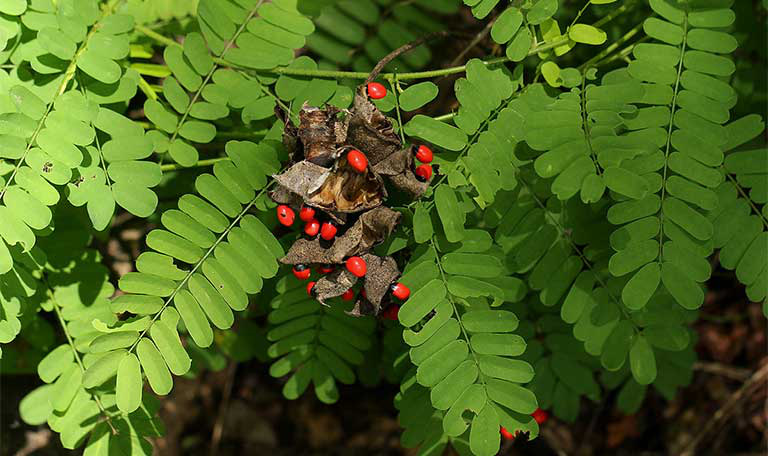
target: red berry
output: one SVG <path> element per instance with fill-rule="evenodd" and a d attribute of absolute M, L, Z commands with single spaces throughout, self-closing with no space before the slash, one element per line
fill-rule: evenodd
<path fill-rule="evenodd" d="M 538 424 L 540 425 L 547 421 L 549 416 L 548 412 L 545 411 L 539 408 L 537 408 L 535 412 L 531 415 L 537 423 Z"/>
<path fill-rule="evenodd" d="M 323 274 L 328 274 L 334 271 L 334 267 L 330 265 L 322 265 L 317 268 L 318 273 Z"/>
<path fill-rule="evenodd" d="M 431 178 L 432 174 L 432 166 L 425 164 L 417 166 L 414 172 L 418 180 L 425 182 Z"/>
<path fill-rule="evenodd" d="M 410 293 L 410 289 L 402 283 L 398 282 L 391 285 L 390 290 L 394 296 L 401 300 L 405 300 L 409 297 Z"/>
<path fill-rule="evenodd" d="M 315 237 L 318 233 L 320 229 L 320 223 L 315 219 L 311 220 L 305 224 L 304 231 L 307 236 L 311 237 Z"/>
<path fill-rule="evenodd" d="M 347 259 L 346 264 L 347 269 L 354 275 L 359 278 L 364 277 L 367 271 L 367 267 L 366 263 L 362 258 L 357 256 L 354 256 Z"/>
<path fill-rule="evenodd" d="M 307 294 L 310 296 L 314 296 L 314 289 L 316 282 L 314 281 L 312 281 L 308 283 L 306 287 Z"/>
<path fill-rule="evenodd" d="M 511 440 L 515 439 L 516 436 L 518 432 L 517 430 L 514 435 L 507 430 L 503 427 L 501 427 L 500 431 L 505 440 Z"/>
<path fill-rule="evenodd" d="M 391 304 L 385 311 L 382 315 L 384 319 L 393 320 L 398 320 L 399 306 L 395 304 Z"/>
<path fill-rule="evenodd" d="M 428 147 L 424 145 L 420 145 L 417 150 L 415 156 L 417 160 L 423 163 L 430 163 L 433 159 L 433 154 L 432 150 Z"/>
<path fill-rule="evenodd" d="M 283 205 L 279 205 L 277 208 L 277 215 L 279 222 L 285 226 L 291 226 L 294 222 L 295 218 L 295 214 L 293 210 L 289 206 Z"/>
<path fill-rule="evenodd" d="M 367 169 L 368 161 L 365 155 L 358 150 L 354 149 L 347 154 L 347 160 L 351 167 L 355 169 L 357 172 L 362 173 Z"/>
<path fill-rule="evenodd" d="M 355 295 L 354 291 L 351 289 L 349 289 L 343 293 L 341 297 L 344 301 L 350 301 L 354 299 Z"/>
<path fill-rule="evenodd" d="M 334 238 L 338 230 L 334 224 L 330 222 L 323 222 L 320 232 L 322 239 L 328 241 Z"/>
<path fill-rule="evenodd" d="M 302 264 L 296 264 L 292 269 L 293 274 L 297 279 L 301 280 L 305 280 L 309 278 L 311 274 L 311 269 L 306 266 Z"/>
<path fill-rule="evenodd" d="M 387 89 L 381 84 L 376 82 L 372 82 L 368 84 L 367 89 L 369 97 L 373 99 L 381 99 L 387 96 Z"/>
<path fill-rule="evenodd" d="M 316 213 L 315 209 L 307 206 L 303 206 L 305 207 L 302 207 L 299 213 L 299 217 L 302 221 L 307 222 L 308 222 L 314 218 L 315 218 L 315 213 Z"/>

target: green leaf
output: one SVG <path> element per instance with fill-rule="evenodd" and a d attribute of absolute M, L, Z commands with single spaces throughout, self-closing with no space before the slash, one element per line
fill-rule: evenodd
<path fill-rule="evenodd" d="M 77 67 L 90 76 L 97 80 L 106 84 L 112 84 L 118 82 L 122 74 L 121 67 L 114 61 L 88 48 L 85 50 L 76 61 Z"/>
<path fill-rule="evenodd" d="M 515 35 L 512 41 L 508 45 L 506 51 L 506 55 L 512 62 L 520 62 L 527 56 L 531 48 L 533 38 L 530 31 L 527 27 L 521 27 Z"/>
<path fill-rule="evenodd" d="M 625 362 L 634 338 L 635 332 L 632 325 L 629 320 L 621 320 L 614 328 L 606 340 L 603 351 L 600 357 L 601 363 L 604 367 L 610 371 L 614 371 L 619 370 L 623 366 Z"/>
<path fill-rule="evenodd" d="M 511 40 L 517 32 L 522 24 L 523 16 L 519 9 L 514 7 L 509 7 L 499 15 L 491 30 L 491 38 L 497 43 L 504 44 Z"/>
<path fill-rule="evenodd" d="M 642 267 L 627 283 L 622 291 L 622 300 L 629 309 L 634 310 L 640 310 L 648 303 L 658 287 L 661 277 L 661 270 L 658 262 L 652 262 Z"/>
<path fill-rule="evenodd" d="M 601 45 L 607 40 L 607 34 L 603 31 L 593 26 L 584 24 L 574 24 L 568 31 L 569 38 L 576 42 L 593 45 Z"/>
<path fill-rule="evenodd" d="M 554 15 L 558 8 L 558 0 L 537 0 L 533 7 L 528 11 L 526 17 L 529 24 L 536 25 L 540 24 Z"/>
<path fill-rule="evenodd" d="M 479 354 L 494 355 L 518 356 L 524 352 L 526 347 L 526 343 L 524 339 L 518 335 L 508 334 L 481 333 L 471 335 L 471 345 L 474 351 Z"/>
<path fill-rule="evenodd" d="M 633 376 L 638 383 L 642 385 L 647 385 L 651 383 L 655 380 L 657 374 L 656 361 L 653 350 L 647 340 L 642 334 L 636 337 L 630 352 L 630 365 Z"/>
<path fill-rule="evenodd" d="M 404 130 L 407 135 L 417 137 L 448 150 L 457 151 L 465 147 L 467 143 L 467 135 L 459 129 L 446 123 L 438 121 L 430 117 L 419 114 L 415 116 L 405 125 Z"/>
<path fill-rule="evenodd" d="M 418 243 L 424 243 L 430 240 L 433 235 L 433 228 L 430 213 L 423 204 L 417 204 L 413 219 L 413 226 L 414 240 Z"/>
<path fill-rule="evenodd" d="M 495 257 L 489 255 L 465 253 L 450 253 L 443 256 L 441 262 L 445 271 L 451 274 L 459 274 L 472 277 L 485 278 L 492 278 L 500 276 L 503 272 L 501 262 Z"/>
<path fill-rule="evenodd" d="M 423 287 L 414 292 L 400 309 L 398 313 L 398 318 L 401 324 L 406 327 L 411 327 L 420 321 L 435 308 L 446 295 L 446 289 L 441 280 L 433 279 Z"/>
<path fill-rule="evenodd" d="M 464 237 L 464 214 L 460 209 L 455 191 L 446 185 L 439 185 L 435 191 L 435 205 L 442 223 L 446 237 L 449 242 L 460 242 Z"/>
<path fill-rule="evenodd" d="M 19 414 L 23 421 L 29 425 L 40 425 L 45 423 L 48 419 L 53 411 L 51 394 L 55 391 L 53 385 L 43 385 L 34 389 L 21 399 L 19 406 Z"/>
<path fill-rule="evenodd" d="M 83 377 L 83 387 L 88 388 L 93 388 L 99 386 L 116 375 L 119 364 L 127 352 L 123 348 L 106 354 L 102 356 L 94 363 L 88 367 Z"/>
<path fill-rule="evenodd" d="M 538 407 L 536 396 L 529 390 L 520 386 L 503 380 L 493 379 L 487 380 L 487 392 L 489 397 L 496 402 L 516 412 L 527 415 L 533 413 Z"/>
<path fill-rule="evenodd" d="M 141 404 L 143 385 L 140 366 L 138 359 L 133 353 L 128 353 L 120 362 L 117 372 L 116 391 L 116 399 L 118 408 L 125 413 L 130 413 L 138 409 Z"/>
<path fill-rule="evenodd" d="M 490 333 L 496 333 L 511 332 L 515 330 L 518 326 L 519 319 L 511 312 L 499 310 L 474 310 L 464 314 L 461 319 L 462 323 L 467 331 L 475 333 L 479 332 Z"/>
<path fill-rule="evenodd" d="M 399 97 L 400 108 L 405 111 L 413 111 L 420 108 L 436 98 L 438 94 L 438 88 L 433 82 L 426 81 L 408 87 Z"/>
<path fill-rule="evenodd" d="M 648 185 L 645 179 L 630 171 L 619 167 L 609 167 L 604 170 L 603 179 L 607 187 L 611 190 L 634 199 L 642 199 L 648 194 Z"/>
<path fill-rule="evenodd" d="M 27 0 L 4 0 L 0 6 L 0 12 L 13 16 L 18 16 L 25 12 L 27 8 Z"/>
<path fill-rule="evenodd" d="M 488 402 L 479 413 L 473 418 L 470 433 L 470 446 L 472 453 L 478 456 L 492 456 L 497 454 L 500 446 L 499 425 L 499 418 L 493 406 Z"/>
<path fill-rule="evenodd" d="M 207 347 L 211 345 L 213 341 L 213 332 L 203 311 L 200 306 L 189 291 L 185 290 L 180 290 L 174 298 L 174 303 L 186 327 L 195 343 L 201 347 Z"/>
<path fill-rule="evenodd" d="M 151 388 L 156 393 L 160 395 L 166 395 L 172 390 L 173 382 L 165 362 L 160 353 L 152 342 L 146 338 L 142 338 L 137 345 L 136 352 L 142 367 L 146 375 Z"/>
<path fill-rule="evenodd" d="M 688 276 L 685 271 L 681 270 L 676 264 L 667 261 L 663 261 L 661 269 L 661 278 L 664 285 L 669 292 L 682 307 L 686 309 L 693 310 L 698 308 L 702 305 L 704 298 L 704 294 L 701 286 Z"/>
<path fill-rule="evenodd" d="M 526 383 L 530 381 L 534 378 L 534 371 L 532 366 L 525 361 L 506 358 L 499 356 L 480 355 L 478 358 L 478 364 L 481 372 L 491 377 L 516 383 Z"/>
<path fill-rule="evenodd" d="M 40 379 L 47 383 L 51 383 L 69 367 L 74 360 L 74 355 L 72 347 L 66 343 L 55 348 L 49 353 L 38 363 L 37 370 Z"/>
<path fill-rule="evenodd" d="M 176 375 L 182 375 L 189 371 L 191 365 L 191 361 L 182 344 L 175 327 L 171 328 L 162 321 L 155 321 L 150 330 L 150 334 L 155 345 L 162 355 L 171 372 Z"/>
<path fill-rule="evenodd" d="M 154 213 L 158 200 L 157 195 L 151 190 L 147 188 L 137 187 L 127 182 L 115 182 L 112 186 L 112 191 L 114 196 L 115 202 L 125 209 L 129 212 L 139 217 L 147 217 Z"/>

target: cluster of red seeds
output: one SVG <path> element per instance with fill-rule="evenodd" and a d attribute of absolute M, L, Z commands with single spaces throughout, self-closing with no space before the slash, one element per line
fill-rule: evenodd
<path fill-rule="evenodd" d="M 537 424 L 541 425 L 547 421 L 549 417 L 548 412 L 539 408 L 538 408 L 531 415 L 537 423 Z M 520 431 L 517 431 L 513 434 L 503 427 L 501 427 L 500 432 L 504 439 L 509 440 L 513 440 L 516 438 Z"/>
<path fill-rule="evenodd" d="M 316 218 L 316 210 L 304 205 L 299 212 L 299 219 L 305 223 L 303 231 L 308 237 L 313 238 L 319 234 L 322 239 L 329 241 L 335 237 L 338 229 L 331 221 L 326 221 L 321 224 Z M 365 277 L 367 271 L 367 264 L 360 256 L 353 256 L 346 259 L 345 266 L 349 272 L 359 278 Z M 293 209 L 286 205 L 278 205 L 277 210 L 278 222 L 287 227 L 293 226 L 296 217 Z M 393 296 L 401 300 L 406 300 L 410 294 L 410 289 L 399 281 L 390 285 L 390 291 Z M 309 280 L 313 271 L 307 265 L 298 264 L 293 267 L 292 272 L 295 277 L 300 280 Z M 399 309 L 399 305 L 393 304 L 381 315 L 386 319 L 396 320 Z M 322 265 L 316 269 L 321 276 L 333 272 L 334 267 L 330 265 Z M 352 301 L 355 296 L 354 290 L 349 289 L 341 296 L 344 301 Z M 308 294 L 312 296 L 316 281 L 309 281 L 306 288 Z M 362 159 L 367 161 L 361 152 L 353 150 L 362 156 Z M 365 296 L 364 290 L 360 292 Z"/>
<path fill-rule="evenodd" d="M 308 238 L 314 238 L 319 235 L 325 241 L 332 241 L 338 232 L 338 227 L 330 220 L 321 223 L 317 217 L 317 212 L 313 207 L 303 206 L 299 212 L 299 219 L 304 222 L 303 231 Z M 426 182 L 432 177 L 432 168 L 430 164 L 433 159 L 433 151 L 425 145 L 421 145 L 414 151 L 415 159 L 422 164 L 414 168 L 414 173 L 419 180 Z M 368 160 L 364 153 L 356 149 L 352 149 L 346 153 L 346 159 L 351 168 L 360 173 L 364 173 L 368 167 Z M 367 270 L 366 262 L 360 256 L 352 256 L 346 260 L 345 265 L 348 271 L 359 278 L 365 277 Z M 296 215 L 293 209 L 287 205 L 282 204 L 277 207 L 277 217 L 279 222 L 286 227 L 294 226 Z M 410 296 L 410 289 L 399 281 L 390 285 L 390 294 L 403 302 Z M 369 98 L 377 100 L 386 97 L 387 89 L 380 83 L 372 82 L 367 85 L 367 91 Z M 309 280 L 312 274 L 311 268 L 303 264 L 297 264 L 292 269 L 293 275 L 300 280 Z M 399 305 L 393 303 L 381 314 L 384 319 L 397 320 Z M 345 301 L 352 301 L 355 297 L 355 290 L 349 289 L 340 296 Z M 333 266 L 327 265 L 318 267 L 318 274 L 323 275 L 328 274 L 334 270 Z M 315 281 L 309 281 L 305 290 L 310 296 L 314 296 Z M 361 295 L 365 298 L 365 291 L 361 290 Z"/>

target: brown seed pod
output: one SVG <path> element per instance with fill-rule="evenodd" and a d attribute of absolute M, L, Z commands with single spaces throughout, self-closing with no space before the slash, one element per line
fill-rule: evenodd
<path fill-rule="evenodd" d="M 332 220 L 338 230 L 334 238 L 324 239 L 319 236 L 298 238 L 280 261 L 285 264 L 343 264 L 348 257 L 361 256 L 368 268 L 362 278 L 364 284 L 350 315 L 375 315 L 379 313 L 393 283 L 400 275 L 396 261 L 390 257 L 379 257 L 369 252 L 374 246 L 383 242 L 391 235 L 402 215 L 384 206 L 387 195 L 385 178 L 397 189 L 417 198 L 427 189 L 428 183 L 419 181 L 414 174 L 414 147 L 404 148 L 389 119 L 364 95 L 364 88 L 357 91 L 352 110 L 342 111 L 333 107 L 320 108 L 304 106 L 299 114 L 300 124 L 296 128 L 285 115 L 284 142 L 295 162 L 287 171 L 274 177 L 278 185 L 271 195 L 276 202 L 297 208 L 310 206 L 316 210 L 315 217 L 321 221 Z M 359 280 L 345 267 L 340 267 L 317 280 L 311 292 L 323 305 L 328 299 L 344 295 Z M 355 167 L 347 158 L 352 149 L 365 158 L 368 165 Z"/>

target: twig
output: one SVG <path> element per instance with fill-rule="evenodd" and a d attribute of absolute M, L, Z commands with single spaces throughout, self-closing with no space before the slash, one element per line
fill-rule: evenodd
<path fill-rule="evenodd" d="M 225 423 L 226 413 L 228 407 L 232 392 L 237 365 L 236 361 L 230 361 L 227 370 L 226 382 L 222 393 L 222 397 L 216 421 L 214 425 L 211 439 L 210 456 L 214 456 L 218 454 L 218 449 L 223 433 L 223 428 Z"/>
<path fill-rule="evenodd" d="M 718 375 L 739 381 L 745 381 L 750 378 L 751 372 L 749 369 L 739 368 L 719 363 L 709 362 L 696 362 L 693 366 L 694 370 Z"/>
<path fill-rule="evenodd" d="M 737 391 L 733 393 L 726 403 L 721 407 L 694 437 L 680 454 L 680 456 L 694 456 L 697 447 L 713 429 L 720 428 L 730 417 L 734 413 L 739 410 L 740 403 L 744 400 L 755 385 L 759 387 L 768 379 L 768 363 L 753 374 Z"/>
<path fill-rule="evenodd" d="M 468 52 L 478 44 L 488 35 L 496 21 L 496 18 L 493 18 L 472 40 L 451 62 L 448 66 L 450 67 L 458 65 L 461 62 Z"/>
<path fill-rule="evenodd" d="M 451 33 L 447 31 L 439 31 L 424 36 L 403 45 L 391 52 L 379 61 L 366 79 L 365 84 L 369 83 L 376 79 L 376 78 L 386 65 L 399 56 L 409 51 L 434 38 L 449 36 Z"/>

